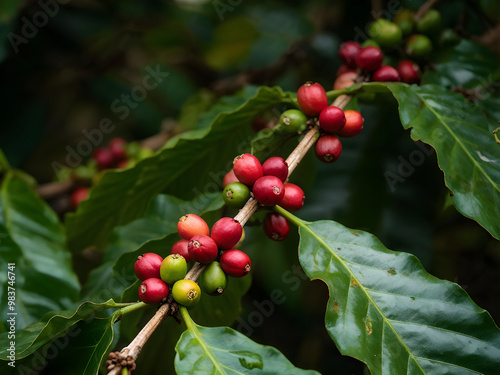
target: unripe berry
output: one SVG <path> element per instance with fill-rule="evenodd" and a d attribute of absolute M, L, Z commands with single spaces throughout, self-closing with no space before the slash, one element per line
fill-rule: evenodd
<path fill-rule="evenodd" d="M 282 181 L 278 177 L 272 176 L 263 176 L 256 181 L 253 187 L 253 193 L 256 200 L 260 203 L 265 206 L 271 206 L 275 205 L 279 203 L 283 197 L 284 193 L 284 186 Z"/>
<path fill-rule="evenodd" d="M 93 158 L 96 162 L 99 169 L 107 169 L 112 167 L 115 161 L 112 153 L 109 149 L 103 148 L 98 148 L 93 152 L 92 156 Z"/>
<path fill-rule="evenodd" d="M 267 213 L 262 222 L 264 232 L 267 237 L 275 241 L 282 241 L 288 237 L 290 230 L 290 226 L 288 220 L 281 215 L 271 212 Z"/>
<path fill-rule="evenodd" d="M 263 172 L 264 176 L 274 176 L 279 178 L 284 183 L 288 176 L 288 165 L 284 159 L 280 157 L 275 156 L 268 159 L 263 163 Z"/>
<path fill-rule="evenodd" d="M 161 278 L 164 282 L 168 284 L 172 284 L 178 280 L 182 279 L 186 276 L 187 270 L 187 263 L 184 257 L 180 255 L 176 254 L 171 254 L 164 259 L 161 265 L 160 272 Z"/>
<path fill-rule="evenodd" d="M 178 241 L 172 245 L 170 253 L 172 254 L 176 254 L 180 255 L 184 257 L 187 263 L 191 262 L 192 260 L 190 256 L 188 251 L 188 247 L 189 241 L 184 239 Z"/>
<path fill-rule="evenodd" d="M 233 169 L 234 173 L 240 182 L 251 187 L 257 179 L 263 176 L 263 171 L 262 166 L 260 162 L 254 155 L 246 153 L 238 156 L 233 160 Z"/>
<path fill-rule="evenodd" d="M 440 12 L 434 9 L 429 9 L 426 13 L 417 23 L 416 27 L 418 32 L 424 34 L 432 36 L 441 30 L 442 26 L 441 20 L 441 16 Z"/>
<path fill-rule="evenodd" d="M 223 217 L 216 222 L 213 226 L 211 232 L 211 237 L 215 242 L 219 249 L 225 250 L 233 247 L 237 244 L 240 239 L 242 235 L 242 227 L 238 220 L 236 220 L 230 217 Z"/>
<path fill-rule="evenodd" d="M 231 169 L 224 177 L 223 180 L 223 187 L 225 187 L 231 183 L 236 182 L 240 182 L 234 173 L 235 172 Z"/>
<path fill-rule="evenodd" d="M 139 299 L 140 297 L 141 301 L 147 304 L 157 304 L 165 301 L 169 293 L 169 289 L 167 285 L 161 279 L 157 278 L 148 278 L 141 283 L 138 289 Z"/>
<path fill-rule="evenodd" d="M 402 32 L 398 25 L 385 19 L 380 18 L 371 25 L 369 29 L 369 33 L 370 37 L 383 46 L 388 47 L 394 47 L 400 44 L 402 37 Z"/>
<path fill-rule="evenodd" d="M 184 279 L 176 281 L 172 288 L 172 295 L 175 301 L 181 305 L 188 307 L 192 307 L 198 304 L 200 300 L 201 296 L 201 292 L 200 288 L 197 283 L 191 280 Z"/>
<path fill-rule="evenodd" d="M 342 151 L 342 146 L 340 141 L 337 136 L 331 135 L 323 135 L 316 141 L 315 148 L 315 153 L 318 158 L 319 159 L 324 162 L 329 163 L 335 162 L 339 157 Z"/>
<path fill-rule="evenodd" d="M 313 117 L 317 117 L 321 111 L 328 105 L 328 101 L 325 89 L 319 83 L 307 82 L 298 89 L 297 94 L 297 100 L 300 107 L 303 112 L 307 115 Z"/>
<path fill-rule="evenodd" d="M 408 60 L 405 60 L 398 63 L 397 68 L 399 74 L 401 78 L 401 81 L 409 84 L 418 83 L 420 79 L 420 69 L 418 65 L 413 62 Z"/>
<path fill-rule="evenodd" d="M 432 48 L 432 43 L 430 39 L 426 36 L 421 34 L 415 34 L 410 37 L 407 42 L 406 47 L 406 53 L 411 56 L 418 58 L 422 58 L 427 56 L 431 52 Z"/>
<path fill-rule="evenodd" d="M 394 18 L 393 21 L 395 23 L 399 26 L 401 30 L 403 35 L 405 36 L 409 35 L 412 31 L 414 26 L 414 12 L 408 9 L 403 9 L 403 10 L 397 13 Z"/>
<path fill-rule="evenodd" d="M 177 224 L 177 229 L 179 234 L 183 239 L 190 240 L 193 236 L 198 235 L 207 235 L 208 237 L 209 232 L 209 228 L 207 223 L 203 219 L 197 215 L 193 214 L 189 214 L 182 216 L 179 220 Z"/>
<path fill-rule="evenodd" d="M 299 210 L 303 207 L 304 203 L 305 196 L 303 191 L 298 185 L 291 183 L 285 183 L 284 186 L 285 192 L 283 198 L 279 204 L 283 208 L 289 211 L 295 211 Z"/>
<path fill-rule="evenodd" d="M 319 116 L 319 122 L 320 126 L 325 132 L 330 133 L 335 133 L 344 127 L 346 119 L 345 118 L 344 111 L 338 107 L 334 106 L 328 106 L 322 110 Z"/>
<path fill-rule="evenodd" d="M 354 84 L 356 79 L 358 78 L 358 74 L 356 72 L 350 71 L 352 72 L 347 72 L 342 74 L 337 77 L 334 83 L 333 88 L 335 90 L 340 90 L 350 86 Z"/>
<path fill-rule="evenodd" d="M 349 110 L 344 111 L 346 118 L 346 123 L 344 127 L 337 133 L 338 136 L 345 137 L 351 137 L 355 136 L 360 133 L 363 127 L 364 121 L 362 114 L 357 111 Z"/>
<path fill-rule="evenodd" d="M 213 261 L 217 258 L 218 254 L 218 247 L 216 242 L 210 237 L 206 235 L 196 235 L 191 238 L 188 245 L 188 251 L 191 259 L 197 262 L 205 264 L 209 263 Z"/>
<path fill-rule="evenodd" d="M 361 50 L 361 46 L 357 42 L 353 41 L 347 41 L 341 45 L 338 52 L 340 58 L 345 65 L 350 68 L 356 68 L 356 59 L 359 52 Z"/>
<path fill-rule="evenodd" d="M 134 271 L 137 277 L 141 280 L 145 280 L 151 278 L 160 278 L 160 269 L 163 259 L 160 255 L 153 253 L 146 253 L 141 255 L 140 255 L 134 265 Z"/>
<path fill-rule="evenodd" d="M 85 187 L 81 187 L 76 189 L 71 193 L 70 200 L 70 202 L 73 208 L 76 209 L 80 203 L 82 201 L 88 198 L 89 192 L 89 188 Z"/>
<path fill-rule="evenodd" d="M 369 46 L 361 49 L 357 57 L 357 65 L 361 68 L 367 71 L 371 72 L 377 70 L 382 65 L 383 57 L 383 53 L 378 47 Z"/>
<path fill-rule="evenodd" d="M 220 263 L 221 267 L 226 274 L 232 277 L 236 278 L 240 278 L 246 275 L 250 272 L 251 268 L 251 263 L 250 259 L 247 254 L 239 250 L 235 249 L 230 249 L 223 253 L 220 259 Z"/>
<path fill-rule="evenodd" d="M 379 82 L 395 82 L 400 80 L 399 74 L 397 70 L 391 66 L 385 65 L 381 66 L 377 71 L 376 70 L 372 77 L 372 81 Z"/>
<path fill-rule="evenodd" d="M 281 115 L 279 120 L 281 125 L 282 129 L 289 133 L 294 133 L 305 130 L 307 127 L 306 121 L 308 120 L 306 116 L 302 111 L 295 109 L 291 109 L 284 111 Z"/>
<path fill-rule="evenodd" d="M 209 264 L 198 279 L 201 289 L 206 293 L 213 296 L 218 296 L 222 294 L 225 289 L 227 285 L 227 277 L 221 267 L 219 262 L 214 261 Z"/>
<path fill-rule="evenodd" d="M 126 141 L 122 138 L 114 138 L 108 142 L 108 148 L 112 154 L 115 161 L 116 162 L 123 161 L 126 157 L 127 156 L 125 147 L 126 143 Z"/>
<path fill-rule="evenodd" d="M 250 197 L 250 189 L 245 185 L 240 182 L 232 182 L 225 187 L 223 191 L 223 199 L 226 204 L 230 207 L 237 208 L 241 208 L 247 202 Z"/>

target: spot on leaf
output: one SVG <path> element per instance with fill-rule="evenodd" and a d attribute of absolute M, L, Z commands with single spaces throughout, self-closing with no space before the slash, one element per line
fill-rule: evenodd
<path fill-rule="evenodd" d="M 392 267 L 388 269 L 387 272 L 388 276 L 395 276 L 397 273 L 395 268 L 393 267 Z"/>
<path fill-rule="evenodd" d="M 334 312 L 337 313 L 339 312 L 339 306 L 337 300 L 334 300 L 333 309 Z"/>
<path fill-rule="evenodd" d="M 230 353 L 235 355 L 238 356 L 238 359 L 242 367 L 243 367 L 250 370 L 257 368 L 261 370 L 263 369 L 263 361 L 262 356 L 256 353 L 251 352 L 247 351 L 230 351 Z"/>
<path fill-rule="evenodd" d="M 354 278 L 353 276 L 351 279 L 351 285 L 354 287 L 359 287 L 359 285 L 355 279 Z"/>
<path fill-rule="evenodd" d="M 372 323 L 370 319 L 368 317 L 367 320 L 365 324 L 365 325 L 368 335 L 371 335 L 373 331 L 372 327 Z"/>

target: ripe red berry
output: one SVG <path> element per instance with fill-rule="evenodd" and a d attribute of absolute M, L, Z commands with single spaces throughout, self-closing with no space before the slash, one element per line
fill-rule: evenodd
<path fill-rule="evenodd" d="M 141 283 L 138 289 L 139 299 L 140 297 L 141 301 L 147 304 L 157 304 L 161 302 L 165 301 L 169 293 L 169 288 L 165 282 L 158 278 L 148 278 Z"/>
<path fill-rule="evenodd" d="M 234 171 L 232 169 L 228 172 L 227 172 L 223 179 L 223 185 L 224 189 L 228 184 L 235 182 L 240 182 L 234 173 Z"/>
<path fill-rule="evenodd" d="M 290 183 L 284 183 L 285 192 L 283 198 L 279 204 L 283 208 L 289 211 L 296 211 L 302 208 L 304 204 L 305 195 L 302 189 L 298 185 Z"/>
<path fill-rule="evenodd" d="M 325 132 L 330 133 L 335 133 L 344 127 L 346 121 L 344 111 L 338 107 L 334 106 L 328 106 L 322 110 L 319 116 L 319 122 L 320 126 Z"/>
<path fill-rule="evenodd" d="M 263 229 L 266 236 L 275 241 L 281 241 L 287 238 L 289 234 L 290 230 L 290 226 L 288 220 L 281 215 L 271 212 L 267 213 L 263 220 Z"/>
<path fill-rule="evenodd" d="M 317 157 L 322 161 L 327 163 L 331 163 L 336 161 L 339 157 L 342 151 L 342 146 L 340 141 L 337 136 L 331 135 L 322 135 L 317 141 L 315 145 L 315 152 Z"/>
<path fill-rule="evenodd" d="M 298 103 L 301 109 L 305 114 L 309 116 L 314 117 L 318 116 L 321 111 L 328 105 L 328 101 L 325 89 L 319 83 L 307 82 L 298 89 L 297 93 L 297 97 Z"/>
<path fill-rule="evenodd" d="M 217 258 L 218 254 L 218 247 L 216 242 L 210 237 L 206 235 L 195 235 L 190 239 L 188 246 L 188 251 L 191 259 L 197 262 L 205 264 L 209 263 L 213 261 Z"/>
<path fill-rule="evenodd" d="M 266 160 L 263 164 L 263 172 L 264 176 L 269 176 L 267 175 L 278 177 L 284 183 L 288 176 L 288 165 L 284 159 L 276 156 L 277 157 L 272 157 Z"/>
<path fill-rule="evenodd" d="M 93 152 L 92 156 L 93 158 L 96 162 L 99 169 L 106 169 L 111 168 L 115 161 L 112 153 L 109 149 L 103 148 L 98 148 Z"/>
<path fill-rule="evenodd" d="M 350 68 L 356 68 L 356 59 L 361 48 L 360 44 L 354 41 L 347 41 L 341 45 L 338 52 L 340 58 L 345 65 Z"/>
<path fill-rule="evenodd" d="M 213 226 L 211 232 L 211 237 L 216 243 L 219 249 L 226 250 L 234 247 L 239 241 L 242 235 L 243 230 L 241 225 L 238 220 L 236 220 L 230 217 L 223 217 L 216 222 Z"/>
<path fill-rule="evenodd" d="M 361 49 L 358 54 L 356 61 L 358 66 L 363 69 L 367 71 L 374 71 L 381 67 L 383 59 L 383 55 L 382 51 L 378 48 L 373 46 L 368 46 Z"/>
<path fill-rule="evenodd" d="M 81 187 L 76 189 L 72 192 L 72 193 L 70 197 L 70 201 L 73 208 L 76 209 L 80 203 L 80 202 L 88 198 L 89 192 L 89 188 L 85 187 Z"/>
<path fill-rule="evenodd" d="M 220 259 L 220 265 L 224 272 L 228 275 L 235 278 L 240 278 L 246 275 L 250 272 L 251 268 L 251 261 L 247 254 L 239 250 L 235 249 L 230 249 L 223 253 Z"/>
<path fill-rule="evenodd" d="M 252 186 L 257 179 L 263 176 L 263 171 L 262 166 L 260 162 L 256 157 L 251 154 L 246 153 L 238 156 L 233 160 L 233 170 L 235 175 L 239 181 L 246 185 Z"/>
<path fill-rule="evenodd" d="M 188 251 L 188 245 L 189 241 L 185 239 L 182 239 L 173 244 L 171 248 L 170 254 L 176 254 L 180 255 L 184 257 L 187 263 L 191 262 L 191 258 Z"/>
<path fill-rule="evenodd" d="M 134 271 L 137 277 L 141 280 L 145 280 L 151 278 L 160 278 L 160 269 L 163 259 L 160 255 L 153 253 L 146 253 L 139 256 L 137 260 L 134 265 Z"/>
<path fill-rule="evenodd" d="M 116 162 L 123 161 L 126 157 L 126 148 L 125 150 L 126 141 L 122 138 L 114 138 L 108 142 L 108 148 L 111 152 L 115 161 Z"/>
<path fill-rule="evenodd" d="M 338 136 L 345 137 L 351 137 L 355 136 L 360 133 L 363 127 L 364 121 L 362 114 L 357 111 L 351 110 L 347 110 L 343 113 L 345 113 L 346 119 L 346 123 L 344 127 L 337 133 Z"/>
<path fill-rule="evenodd" d="M 379 82 L 396 82 L 400 80 L 400 77 L 398 71 L 394 68 L 392 66 L 384 65 L 385 66 L 381 66 L 378 70 L 376 70 L 372 77 L 372 81 Z"/>
<path fill-rule="evenodd" d="M 348 87 L 354 84 L 355 80 L 358 76 L 357 72 L 351 71 L 342 74 L 338 76 L 334 83 L 333 88 L 335 90 L 340 90 L 344 88 Z"/>
<path fill-rule="evenodd" d="M 198 235 L 207 235 L 208 237 L 209 232 L 209 228 L 207 223 L 200 217 L 194 214 L 189 214 L 182 216 L 179 220 L 177 224 L 177 229 L 179 234 L 183 239 L 190 240 L 193 236 Z"/>
<path fill-rule="evenodd" d="M 418 65 L 413 62 L 408 60 L 400 61 L 397 66 L 397 70 L 401 78 L 401 81 L 409 84 L 418 83 L 420 79 L 420 70 Z"/>
<path fill-rule="evenodd" d="M 263 176 L 256 181 L 253 187 L 253 193 L 256 200 L 260 203 L 265 206 L 272 206 L 278 204 L 284 196 L 284 186 L 282 181 L 278 177 L 274 176 Z"/>
<path fill-rule="evenodd" d="M 338 69 L 336 73 L 337 77 L 345 73 L 352 72 L 356 73 L 356 69 L 348 67 L 347 65 L 341 65 Z"/>

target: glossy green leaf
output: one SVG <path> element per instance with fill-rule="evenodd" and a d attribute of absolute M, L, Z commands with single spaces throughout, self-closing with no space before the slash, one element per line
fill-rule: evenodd
<path fill-rule="evenodd" d="M 182 335 L 176 347 L 175 369 L 178 375 L 191 374 L 252 374 L 256 373 L 273 375 L 278 374 L 319 374 L 315 371 L 298 369 L 275 348 L 258 344 L 233 329 L 226 327 L 216 327 L 210 328 L 197 325 L 191 319 L 186 309 L 182 307 L 181 312 L 188 329 Z"/>
<path fill-rule="evenodd" d="M 67 216 L 68 242 L 71 250 L 80 250 L 89 245 L 103 246 L 107 242 L 109 234 L 115 226 L 124 224 L 144 215 L 152 197 L 163 191 L 185 199 L 191 199 L 201 193 L 217 191 L 224 175 L 230 167 L 231 160 L 243 151 L 248 149 L 252 137 L 249 124 L 252 118 L 262 111 L 279 103 L 292 100 L 290 95 L 277 88 L 260 87 L 253 96 L 240 106 L 229 112 L 220 113 L 212 122 L 209 128 L 188 132 L 170 140 L 163 149 L 155 156 L 144 160 L 131 169 L 122 171 L 114 171 L 106 173 L 99 184 L 90 192 L 90 198 L 81 204 L 76 212 Z"/>
<path fill-rule="evenodd" d="M 8 317 L 7 312 L 16 312 L 16 322 L 19 329 L 39 320 L 48 311 L 70 308 L 78 297 L 80 285 L 77 278 L 72 269 L 70 254 L 65 247 L 65 233 L 55 213 L 23 182 L 13 177 L 9 171 L 2 184 L 0 194 L 0 268 L 5 271 L 0 273 L 0 279 L 2 286 L 0 290 L 1 319 L 4 324 Z M 8 310 L 8 287 L 15 288 L 15 305 L 12 310 Z M 14 274 L 15 280 L 11 279 L 6 270 L 9 263 L 15 264 Z"/>
<path fill-rule="evenodd" d="M 432 146 L 436 151 L 439 167 L 443 171 L 446 185 L 452 193 L 455 206 L 465 216 L 475 220 L 495 237 L 500 238 L 500 166 L 500 148 L 495 141 L 492 131 L 497 128 L 498 124 L 484 115 L 475 105 L 466 101 L 463 96 L 436 85 L 410 86 L 399 84 L 385 84 L 398 101 L 401 123 L 405 129 L 411 129 L 412 140 L 420 140 Z M 394 176 L 395 180 L 405 180 L 412 172 L 408 171 L 405 175 Z M 367 84 L 366 88 L 379 89 L 380 84 Z"/>
<path fill-rule="evenodd" d="M 463 289 L 456 284 L 438 279 L 427 273 L 414 255 L 389 251 L 375 236 L 362 231 L 352 230 L 332 221 L 302 222 L 278 208 L 281 213 L 298 223 L 300 235 L 299 260 L 309 278 L 322 280 L 328 285 L 330 297 L 326 311 L 325 325 L 329 333 L 342 353 L 356 358 L 366 363 L 373 374 L 494 374 L 500 365 L 500 331 L 489 314 L 474 303 Z"/>

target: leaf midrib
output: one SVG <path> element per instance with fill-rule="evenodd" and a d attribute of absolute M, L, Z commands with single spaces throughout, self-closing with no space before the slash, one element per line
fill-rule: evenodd
<path fill-rule="evenodd" d="M 305 223 L 302 227 L 306 229 L 324 248 L 331 250 L 332 255 L 334 256 L 347 271 L 350 276 L 355 280 L 361 289 L 367 297 L 369 301 L 375 308 L 384 321 L 391 329 L 408 353 L 409 355 L 414 361 L 423 374 L 425 374 L 425 372 L 420 365 L 416 358 L 393 326 L 383 313 L 367 291 L 363 284 L 359 280 L 345 263 L 343 259 L 330 248 L 327 243 L 310 228 L 310 223 Z M 383 350 L 383 342 L 381 347 Z M 351 281 L 349 281 L 350 286 Z M 381 360 L 383 359 L 381 356 Z"/>
<path fill-rule="evenodd" d="M 213 364 L 216 370 L 217 371 L 221 374 L 225 374 L 221 368 L 219 367 L 218 362 L 211 352 L 209 347 L 204 341 L 201 337 L 201 333 L 198 330 L 194 322 L 190 322 L 191 324 L 188 328 L 199 343 L 203 350 L 209 358 Z"/>

